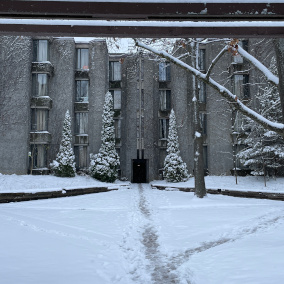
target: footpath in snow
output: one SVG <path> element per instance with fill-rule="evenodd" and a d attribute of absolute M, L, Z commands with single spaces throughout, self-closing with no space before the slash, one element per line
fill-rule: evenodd
<path fill-rule="evenodd" d="M 227 284 L 254 283 L 261 284 L 284 282 L 284 243 L 284 210 L 283 203 L 278 201 L 235 198 L 217 195 L 210 195 L 203 199 L 196 198 L 193 193 L 174 191 L 161 191 L 154 189 L 148 184 L 133 184 L 115 191 L 66 198 L 4 204 L 0 204 L 0 267 L 1 283 L 45 284 L 50 283 L 87 284 L 91 283 L 110 284 L 167 284 L 171 283 L 192 284 Z"/>

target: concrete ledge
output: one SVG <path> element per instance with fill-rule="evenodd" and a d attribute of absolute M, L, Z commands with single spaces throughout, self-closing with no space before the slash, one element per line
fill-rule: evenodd
<path fill-rule="evenodd" d="M 106 192 L 113 190 L 118 190 L 118 188 L 113 188 L 113 186 L 110 190 L 108 187 L 102 187 L 94 188 L 96 187 L 92 187 L 90 188 L 68 189 L 63 189 L 59 191 L 48 191 L 44 192 L 28 193 L 23 192 L 15 193 L 0 193 L 0 203 L 18 202 L 25 201 L 54 198 L 73 196 L 80 195 L 95 193 Z"/>
<path fill-rule="evenodd" d="M 235 197 L 250 198 L 262 199 L 266 199 L 284 201 L 284 193 L 274 193 L 264 192 L 244 191 L 240 191 L 221 189 L 207 189 L 207 193 L 212 194 L 218 194 Z M 174 188 L 180 191 L 189 192 L 193 192 L 196 190 L 193 188 L 183 188 L 164 186 L 156 186 L 152 185 L 152 187 L 154 187 L 160 190 L 164 190 L 167 188 Z"/>

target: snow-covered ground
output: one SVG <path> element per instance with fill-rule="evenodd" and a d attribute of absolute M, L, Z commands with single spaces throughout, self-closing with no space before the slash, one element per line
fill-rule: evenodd
<path fill-rule="evenodd" d="M 264 177 L 250 176 L 241 177 L 237 177 L 237 185 L 236 180 L 234 176 L 206 176 L 205 178 L 206 188 L 211 189 L 225 189 L 229 190 L 250 191 L 265 192 L 269 192 L 284 193 L 284 177 L 273 179 L 275 178 L 269 178 L 269 180 L 266 180 L 266 187 L 264 181 Z M 161 181 L 156 181 L 152 182 L 152 185 L 157 186 L 166 186 L 170 188 L 194 188 L 194 178 L 190 178 L 187 182 L 173 183 L 167 183 L 165 180 Z"/>
<path fill-rule="evenodd" d="M 284 283 L 284 207 L 281 201 L 250 199 L 243 199 L 218 195 L 210 195 L 203 199 L 198 199 L 191 193 L 175 191 L 160 191 L 153 189 L 147 184 L 124 187 L 116 191 L 72 197 L 4 204 L 0 204 L 0 267 L 1 283 L 45 284 L 50 283 L 87 284 L 91 283 L 106 284 L 156 283 L 165 284 L 171 283 L 212 284 L 251 284 Z"/>
<path fill-rule="evenodd" d="M 66 178 L 58 177 L 50 175 L 41 176 L 25 175 L 6 175 L 0 174 L 0 193 L 15 192 L 30 192 L 51 191 L 55 191 L 65 189 L 83 188 L 90 187 L 116 187 L 119 185 L 126 185 L 130 183 L 117 181 L 115 184 L 111 183 L 106 183 L 96 180 L 89 176 L 81 176 L 77 175 L 72 178 Z"/>
<path fill-rule="evenodd" d="M 127 185 L 130 183 L 118 181 L 113 184 L 104 183 L 96 180 L 88 176 L 77 176 L 73 178 L 62 178 L 49 175 L 45 176 L 21 175 L 6 175 L 0 174 L 0 193 L 9 192 L 28 192 L 49 191 L 67 189 L 87 187 L 117 187 L 120 185 Z M 238 183 L 236 186 L 235 177 L 231 176 L 205 176 L 206 187 L 210 189 L 222 189 L 235 190 L 256 191 L 277 192 L 279 193 L 284 192 L 284 178 L 279 178 L 275 179 L 271 178 L 267 181 L 267 184 L 265 188 L 263 177 L 255 177 L 251 176 L 243 177 L 238 177 Z M 175 187 L 194 187 L 194 178 L 190 178 L 187 182 L 173 183 L 168 183 L 165 181 L 155 181 L 150 184 L 155 185 L 166 186 L 170 188 Z"/>

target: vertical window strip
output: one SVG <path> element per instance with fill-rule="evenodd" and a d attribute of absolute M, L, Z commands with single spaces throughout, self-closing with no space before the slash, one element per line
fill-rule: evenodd
<path fill-rule="evenodd" d="M 89 68 L 89 50 L 85 48 L 86 49 L 81 48 L 77 48 L 76 53 L 77 51 L 77 62 L 76 66 L 78 70 L 88 70 Z"/>

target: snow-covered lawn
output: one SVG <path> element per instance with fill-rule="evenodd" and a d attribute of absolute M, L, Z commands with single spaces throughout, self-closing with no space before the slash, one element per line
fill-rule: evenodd
<path fill-rule="evenodd" d="M 284 193 L 284 177 L 279 177 L 275 179 L 271 178 L 266 181 L 266 186 L 265 186 L 263 177 L 252 176 L 238 177 L 238 183 L 237 185 L 234 176 L 206 176 L 205 178 L 206 188 L 211 189 L 224 189 L 231 190 L 248 191 L 267 192 Z M 173 183 L 167 183 L 165 180 L 161 181 L 156 181 L 152 182 L 152 185 L 157 186 L 166 186 L 170 188 L 172 187 L 183 188 L 189 187 L 190 188 L 194 188 L 194 178 L 190 178 L 187 182 Z"/>
<path fill-rule="evenodd" d="M 125 284 L 129 283 L 153 283 L 240 284 L 247 283 L 251 284 L 284 283 L 284 209 L 283 202 L 278 201 L 251 199 L 243 199 L 218 195 L 211 195 L 201 200 L 194 197 L 193 193 L 174 191 L 159 191 L 145 185 L 132 185 L 111 192 L 64 198 L 4 204 L 0 204 L 0 267 L 1 283 L 20 283 L 35 284 L 54 283 L 83 284 L 96 283 L 100 284 L 115 283 Z"/>
<path fill-rule="evenodd" d="M 65 189 L 79 188 L 90 187 L 113 187 L 113 186 L 129 184 L 130 183 L 117 181 L 117 184 L 110 183 L 106 183 L 96 180 L 89 176 L 76 176 L 72 178 L 66 178 L 58 177 L 50 175 L 43 176 L 23 175 L 6 175 L 0 174 L 0 193 L 13 192 L 30 192 L 49 191 L 53 191 Z"/>
<path fill-rule="evenodd" d="M 117 187 L 120 185 L 128 185 L 129 182 L 116 181 L 116 183 L 104 183 L 94 179 L 89 176 L 77 176 L 73 178 L 63 178 L 50 175 L 44 176 L 22 175 L 6 175 L 0 174 L 0 192 L 28 192 L 49 191 L 66 189 L 90 187 Z M 235 177 L 231 176 L 205 176 L 206 188 L 215 189 L 242 190 L 249 191 L 258 191 L 277 192 L 279 193 L 284 192 L 284 178 L 279 178 L 275 179 L 271 178 L 267 181 L 267 185 L 265 188 L 263 177 L 255 177 L 251 176 L 243 177 L 238 177 L 238 184 L 235 183 Z M 170 187 L 194 187 L 194 178 L 190 178 L 187 182 L 173 183 L 168 183 L 165 181 L 154 181 L 150 183 L 157 186 L 160 185 Z"/>

